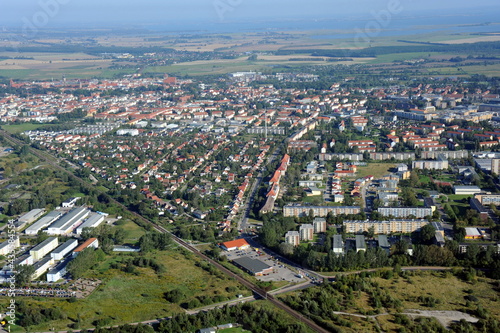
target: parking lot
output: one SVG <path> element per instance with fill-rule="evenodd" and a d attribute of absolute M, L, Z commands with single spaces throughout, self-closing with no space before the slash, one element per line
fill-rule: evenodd
<path fill-rule="evenodd" d="M 257 276 L 256 279 L 263 281 L 280 281 L 299 282 L 303 282 L 306 280 L 304 278 L 300 278 L 297 273 L 290 269 L 285 265 L 278 260 L 268 255 L 261 251 L 256 251 L 252 249 L 245 250 L 240 250 L 228 252 L 223 252 L 223 255 L 225 255 L 229 261 L 240 258 L 244 257 L 248 257 L 252 259 L 256 259 L 274 268 L 273 273 L 265 276 Z"/>

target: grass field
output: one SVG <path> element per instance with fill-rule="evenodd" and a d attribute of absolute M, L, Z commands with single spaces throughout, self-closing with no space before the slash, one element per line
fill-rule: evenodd
<path fill-rule="evenodd" d="M 144 229 L 140 227 L 135 223 L 128 219 L 124 219 L 123 222 L 119 221 L 118 223 L 119 227 L 126 231 L 126 235 L 125 242 L 132 244 L 134 244 L 138 241 L 140 237 L 144 235 L 145 233 Z"/>
<path fill-rule="evenodd" d="M 2 125 L 1 128 L 10 133 L 13 134 L 21 133 L 27 131 L 31 130 L 42 129 L 49 125 L 43 124 L 21 123 L 23 124 L 11 125 Z"/>
<path fill-rule="evenodd" d="M 99 319 L 111 318 L 113 324 L 121 324 L 166 317 L 175 313 L 181 313 L 185 311 L 178 305 L 167 302 L 164 298 L 164 293 L 173 289 L 181 289 L 186 295 L 185 302 L 198 296 L 233 298 L 239 293 L 247 296 L 251 293 L 246 290 L 241 290 L 239 284 L 233 280 L 226 278 L 222 279 L 193 264 L 199 259 L 188 259 L 182 254 L 176 250 L 148 254 L 148 256 L 163 264 L 166 269 L 165 273 L 158 275 L 150 268 L 136 268 L 138 274 L 125 273 L 116 269 L 109 269 L 111 263 L 129 257 L 128 255 L 119 255 L 98 264 L 97 268 L 88 273 L 89 277 L 97 278 L 105 281 L 90 297 L 72 303 L 62 299 L 25 299 L 28 304 L 41 306 L 45 308 L 59 308 L 67 314 L 68 320 L 61 320 L 30 327 L 30 331 L 46 331 L 53 327 L 59 330 L 64 330 L 79 317 L 83 327 L 93 327 L 92 322 Z M 234 287 L 233 292 L 227 292 L 225 287 Z M 1 300 L 3 304 L 9 300 L 5 298 Z"/>
<path fill-rule="evenodd" d="M 393 163 L 368 163 L 368 166 L 358 167 L 357 172 L 357 177 L 360 178 L 365 177 L 371 175 L 375 177 L 373 178 L 379 178 L 388 173 L 390 169 L 394 168 L 397 165 Z"/>

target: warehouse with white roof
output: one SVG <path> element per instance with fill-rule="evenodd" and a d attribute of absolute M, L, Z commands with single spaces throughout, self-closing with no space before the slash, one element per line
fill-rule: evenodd
<path fill-rule="evenodd" d="M 48 234 L 55 235 L 66 235 L 70 233 L 90 214 L 90 210 L 87 208 L 82 206 L 74 209 L 55 222 L 49 226 L 48 231 L 47 229 Z"/>
<path fill-rule="evenodd" d="M 40 231 L 47 227 L 53 223 L 62 216 L 63 213 L 55 210 L 50 212 L 39 220 L 27 228 L 26 228 L 24 232 L 28 235 L 37 235 L 39 231 Z"/>
<path fill-rule="evenodd" d="M 80 235 L 82 232 L 84 227 L 85 228 L 94 228 L 100 225 L 104 220 L 104 216 L 100 214 L 94 213 L 92 213 L 89 218 L 76 229 L 76 234 Z"/>

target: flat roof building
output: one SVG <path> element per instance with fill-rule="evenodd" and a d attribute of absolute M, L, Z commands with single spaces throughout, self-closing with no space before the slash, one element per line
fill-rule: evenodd
<path fill-rule="evenodd" d="M 24 223 L 31 223 L 37 220 L 45 211 L 45 209 L 32 209 L 32 210 L 18 218 L 18 221 Z"/>
<path fill-rule="evenodd" d="M 313 220 L 314 232 L 315 233 L 321 233 L 326 232 L 327 227 L 327 223 L 325 218 L 316 218 Z"/>
<path fill-rule="evenodd" d="M 54 210 L 50 212 L 46 215 L 33 224 L 27 228 L 26 228 L 24 232 L 28 235 L 37 235 L 39 231 L 45 228 L 56 221 L 56 220 L 62 216 L 62 212 Z"/>
<path fill-rule="evenodd" d="M 273 272 L 274 271 L 273 267 L 268 265 L 261 261 L 256 259 L 252 259 L 249 257 L 244 257 L 233 260 L 234 263 L 247 271 L 255 276 L 260 276 L 267 275 Z"/>
<path fill-rule="evenodd" d="M 424 226 L 429 223 L 427 220 L 419 219 L 420 220 L 411 219 L 407 220 L 400 219 L 396 220 L 379 221 L 375 220 L 344 220 L 343 223 L 344 228 L 347 233 L 356 234 L 360 234 L 364 232 L 369 232 L 372 227 L 375 234 L 405 233 L 411 233 L 420 230 Z"/>
<path fill-rule="evenodd" d="M 454 193 L 458 195 L 472 195 L 476 194 L 481 193 L 481 189 L 479 187 L 475 186 L 460 186 L 456 185 L 455 187 L 454 185 Z"/>
<path fill-rule="evenodd" d="M 342 237 L 342 235 L 333 235 L 333 252 L 336 254 L 343 254 L 344 252 L 344 243 Z"/>
<path fill-rule="evenodd" d="M 32 275 L 32 279 L 36 279 L 49 270 L 49 268 L 54 264 L 54 260 L 51 256 L 48 256 L 44 257 L 33 265 L 33 266 L 35 270 L 34 274 Z"/>
<path fill-rule="evenodd" d="M 62 261 L 49 271 L 46 278 L 48 283 L 49 282 L 56 282 L 60 280 L 67 272 L 67 267 L 72 258 L 67 258 L 66 260 Z"/>
<path fill-rule="evenodd" d="M 299 227 L 300 240 L 303 241 L 308 241 L 313 240 L 314 236 L 314 228 L 312 224 L 304 224 Z"/>
<path fill-rule="evenodd" d="M 363 235 L 356 235 L 355 241 L 356 245 L 356 252 L 362 251 L 366 251 L 367 248 L 366 247 L 365 236 Z"/>
<path fill-rule="evenodd" d="M 389 242 L 388 239 L 387 235 L 378 235 L 378 246 L 383 249 L 387 251 L 388 252 L 390 251 L 390 247 L 391 247 Z"/>
<path fill-rule="evenodd" d="M 296 246 L 300 245 L 300 235 L 298 231 L 288 231 L 285 235 L 285 243 L 290 244 L 294 246 Z"/>

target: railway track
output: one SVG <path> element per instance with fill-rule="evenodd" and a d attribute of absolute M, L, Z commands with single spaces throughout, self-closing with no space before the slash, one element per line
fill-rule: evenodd
<path fill-rule="evenodd" d="M 161 233 L 168 233 L 176 243 L 194 254 L 200 258 L 208 262 L 228 276 L 233 278 L 262 298 L 267 300 L 296 319 L 302 322 L 314 331 L 322 333 L 328 333 L 329 331 L 319 326 L 315 322 L 292 309 L 275 297 L 253 283 L 234 273 L 216 261 L 205 255 L 188 243 L 173 234 L 165 228 L 154 223 L 145 218 L 141 215 L 133 211 L 104 192 L 97 189 L 93 186 L 60 165 L 55 157 L 48 153 L 41 151 L 30 146 L 24 142 L 12 136 L 4 130 L 0 130 L 0 134 L 8 141 L 16 145 L 26 145 L 34 155 L 44 160 L 52 166 L 64 172 L 87 188 L 106 196 L 106 198 L 122 208 L 143 222 L 152 226 L 152 228 Z"/>

